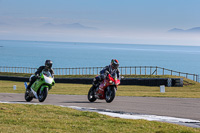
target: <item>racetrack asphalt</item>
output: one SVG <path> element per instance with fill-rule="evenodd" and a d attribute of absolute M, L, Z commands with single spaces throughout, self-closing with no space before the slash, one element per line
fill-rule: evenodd
<path fill-rule="evenodd" d="M 86 95 L 61 95 L 49 94 L 47 98 L 44 102 L 40 103 L 37 99 L 33 99 L 30 103 L 36 103 L 49 105 L 68 106 L 74 106 L 86 108 L 95 108 L 101 110 L 111 110 L 117 112 L 127 112 L 137 114 L 146 114 L 151 115 L 166 116 L 179 118 L 183 118 L 195 120 L 200 120 L 200 98 L 171 98 L 149 97 L 134 97 L 120 96 L 116 96 L 112 103 L 106 103 L 106 101 L 104 100 L 97 100 L 93 103 L 89 102 Z M 24 94 L 4 93 L 0 93 L 0 101 L 3 102 L 9 102 L 26 103 L 26 102 L 24 98 Z"/>

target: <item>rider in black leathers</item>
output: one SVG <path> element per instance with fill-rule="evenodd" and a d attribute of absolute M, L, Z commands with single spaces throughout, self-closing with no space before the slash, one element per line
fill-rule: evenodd
<path fill-rule="evenodd" d="M 109 66 L 105 66 L 100 72 L 100 75 L 94 78 L 93 81 L 93 88 L 97 88 L 100 82 L 104 80 L 107 76 L 109 74 L 112 76 L 116 74 L 117 74 L 117 77 L 119 80 L 120 76 L 120 72 L 118 68 L 119 66 L 119 61 L 117 59 L 113 59 L 112 58 L 111 63 Z"/>
<path fill-rule="evenodd" d="M 52 66 L 53 62 L 50 60 L 46 60 L 45 62 L 45 66 L 40 66 L 35 73 L 35 75 L 30 78 L 30 82 L 28 86 L 27 85 L 27 90 L 30 90 L 31 85 L 36 81 L 37 78 L 38 80 L 39 74 L 43 71 L 41 70 L 45 70 L 45 69 L 49 71 L 54 78 L 54 72 L 52 68 Z"/>

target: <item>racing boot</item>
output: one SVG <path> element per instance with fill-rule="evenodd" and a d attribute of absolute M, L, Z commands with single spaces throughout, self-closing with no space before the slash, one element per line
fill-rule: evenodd
<path fill-rule="evenodd" d="M 38 77 L 37 75 L 35 76 L 30 77 L 29 82 L 30 80 L 30 82 L 26 89 L 29 91 L 31 91 L 31 89 L 30 89 L 32 85 L 36 80 Z"/>
<path fill-rule="evenodd" d="M 99 82 L 95 77 L 93 80 L 93 86 L 92 86 L 94 90 L 95 88 L 95 92 L 99 91 L 98 90 Z"/>
<path fill-rule="evenodd" d="M 31 88 L 31 84 L 30 82 L 26 89 L 29 93 L 31 91 L 30 86 Z"/>

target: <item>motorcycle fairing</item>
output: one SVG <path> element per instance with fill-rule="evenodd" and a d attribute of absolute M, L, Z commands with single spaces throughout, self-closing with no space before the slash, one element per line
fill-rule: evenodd
<path fill-rule="evenodd" d="M 38 98 L 37 93 L 31 88 L 31 90 L 34 95 L 37 100 Z"/>
<path fill-rule="evenodd" d="M 44 88 L 48 88 L 49 90 L 49 86 L 47 85 L 42 85 L 41 88 L 40 92 L 41 90 L 42 92 Z"/>

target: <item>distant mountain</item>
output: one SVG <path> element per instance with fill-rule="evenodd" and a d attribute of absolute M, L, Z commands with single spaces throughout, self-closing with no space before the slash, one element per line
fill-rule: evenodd
<path fill-rule="evenodd" d="M 193 28 L 186 30 L 187 32 L 200 33 L 200 27 L 197 27 Z"/>
<path fill-rule="evenodd" d="M 172 29 L 167 32 L 184 32 L 184 30 L 176 28 Z"/>
<path fill-rule="evenodd" d="M 57 25 L 50 23 L 46 23 L 41 26 L 44 28 L 52 28 L 67 29 L 72 29 L 87 30 L 98 30 L 96 29 L 98 28 L 92 27 L 85 26 L 79 23 L 65 24 L 61 24 Z"/>
<path fill-rule="evenodd" d="M 189 29 L 185 30 L 176 28 L 170 30 L 167 32 L 176 33 L 200 33 L 200 27 L 196 27 Z"/>

